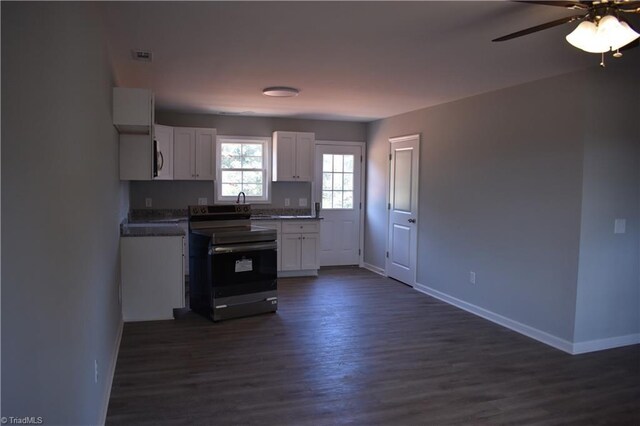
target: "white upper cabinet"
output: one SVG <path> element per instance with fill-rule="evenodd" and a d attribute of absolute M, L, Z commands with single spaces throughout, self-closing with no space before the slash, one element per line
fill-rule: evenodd
<path fill-rule="evenodd" d="M 154 130 L 156 145 L 156 164 L 157 176 L 153 179 L 164 180 L 173 180 L 173 159 L 174 131 L 172 127 L 159 125 L 154 125 Z"/>
<path fill-rule="evenodd" d="M 129 134 L 121 134 L 119 137 L 119 172 L 120 180 L 153 180 L 154 157 L 152 136 L 147 135 Z"/>
<path fill-rule="evenodd" d="M 216 129 L 196 129 L 195 135 L 196 147 L 196 154 L 195 158 L 196 164 L 196 180 L 214 180 L 216 175 L 215 170 L 216 135 Z"/>
<path fill-rule="evenodd" d="M 277 131 L 273 133 L 273 181 L 311 182 L 313 180 L 315 135 L 314 133 Z"/>
<path fill-rule="evenodd" d="M 216 129 L 174 127 L 174 180 L 215 180 L 215 153 Z"/>
<path fill-rule="evenodd" d="M 113 123 L 120 133 L 129 134 L 138 134 L 151 135 L 154 121 L 154 99 L 153 92 L 146 89 L 124 88 L 117 87 L 113 89 Z"/>

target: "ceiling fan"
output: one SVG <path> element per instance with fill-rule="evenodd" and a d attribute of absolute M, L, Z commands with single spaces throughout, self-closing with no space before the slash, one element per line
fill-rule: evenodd
<path fill-rule="evenodd" d="M 516 1 L 520 3 L 560 7 L 578 11 L 579 13 L 522 30 L 494 39 L 493 42 L 500 42 L 516 38 L 575 21 L 582 21 L 571 33 L 566 36 L 566 40 L 575 47 L 590 53 L 599 53 L 603 56 L 600 65 L 604 67 L 604 53 L 610 51 L 614 52 L 613 56 L 617 58 L 623 56 L 619 49 L 623 50 L 638 46 L 640 35 L 633 27 L 627 18 L 633 14 L 640 14 L 640 1 L 628 0 L 602 0 L 598 1 Z"/>

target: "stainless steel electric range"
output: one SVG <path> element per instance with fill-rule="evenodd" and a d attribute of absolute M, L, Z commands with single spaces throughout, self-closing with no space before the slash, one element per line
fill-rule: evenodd
<path fill-rule="evenodd" d="M 189 278 L 189 296 L 191 310 L 215 321 L 277 311 L 277 248 L 275 231 L 250 225 L 251 206 L 247 204 L 214 206 L 189 206 L 190 255 Z"/>

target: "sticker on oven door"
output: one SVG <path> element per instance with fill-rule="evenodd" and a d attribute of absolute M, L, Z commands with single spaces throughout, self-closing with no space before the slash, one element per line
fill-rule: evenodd
<path fill-rule="evenodd" d="M 236 260 L 235 265 L 235 272 L 244 272 L 251 271 L 253 270 L 252 263 L 252 259 L 244 259 L 244 258 L 240 260 Z"/>

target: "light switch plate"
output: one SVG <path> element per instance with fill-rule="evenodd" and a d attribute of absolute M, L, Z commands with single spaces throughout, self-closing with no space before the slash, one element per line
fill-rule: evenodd
<path fill-rule="evenodd" d="M 299 198 L 299 206 L 302 207 L 306 207 L 307 205 L 307 198 Z"/>
<path fill-rule="evenodd" d="M 626 219 L 619 218 L 614 220 L 614 233 L 617 234 L 624 234 L 626 231 Z"/>
<path fill-rule="evenodd" d="M 202 197 L 198 198 L 198 204 L 201 205 L 207 205 L 208 203 L 208 199 L 205 197 Z"/>
<path fill-rule="evenodd" d="M 469 280 L 471 284 L 475 284 L 476 282 L 476 273 L 472 271 L 470 271 L 469 276 Z"/>
<path fill-rule="evenodd" d="M 290 198 L 285 198 L 284 201 L 284 206 L 286 207 L 290 206 Z"/>
<path fill-rule="evenodd" d="M 149 208 L 152 207 L 152 198 L 145 198 L 145 207 Z"/>

